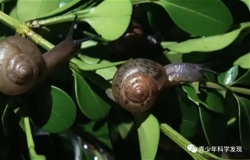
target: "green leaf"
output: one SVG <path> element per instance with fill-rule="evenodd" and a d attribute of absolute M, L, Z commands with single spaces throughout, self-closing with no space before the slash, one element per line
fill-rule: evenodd
<path fill-rule="evenodd" d="M 206 102 L 201 101 L 199 97 L 196 93 L 195 89 L 192 87 L 187 85 L 183 85 L 182 88 L 187 94 L 188 98 L 189 99 L 194 102 L 194 103 L 198 105 L 199 103 L 207 107 L 209 106 L 205 103 Z"/>
<path fill-rule="evenodd" d="M 166 58 L 171 62 L 182 62 L 182 60 L 183 56 L 182 58 L 183 54 L 181 53 L 180 53 L 173 51 L 166 51 L 163 53 Z"/>
<path fill-rule="evenodd" d="M 241 66 L 239 67 L 246 69 L 250 69 L 250 53 L 246 54 L 237 59 L 233 64 L 237 66 Z"/>
<path fill-rule="evenodd" d="M 130 1 L 130 0 L 115 1 L 113 0 L 105 0 L 100 4 L 96 7 L 91 9 L 91 11 L 81 20 L 85 21 L 91 25 L 97 33 L 102 35 L 102 38 L 109 40 L 115 40 L 117 39 L 124 34 L 128 27 L 129 26 L 132 13 L 132 5 Z"/>
<path fill-rule="evenodd" d="M 49 119 L 46 125 L 44 125 L 41 129 L 48 132 L 53 133 L 58 133 L 67 129 L 72 126 L 75 120 L 76 116 L 76 109 L 75 105 L 73 101 L 68 95 L 67 93 L 66 93 L 62 90 L 54 86 L 51 86 L 52 104 L 51 114 Z"/>
<path fill-rule="evenodd" d="M 242 1 L 244 4 L 245 2 L 245 4 L 248 8 L 250 12 L 250 4 L 249 0 L 239 0 Z"/>
<path fill-rule="evenodd" d="M 225 113 L 225 104 L 226 106 L 223 96 L 216 91 L 217 90 L 211 89 L 203 89 L 202 88 L 201 93 L 200 99 L 206 103 L 208 107 L 208 109 L 209 109 L 215 112 L 220 113 Z"/>
<path fill-rule="evenodd" d="M 250 115 L 250 100 L 246 98 L 240 96 L 234 95 L 238 103 L 238 108 L 239 114 L 238 112 L 239 124 L 239 128 L 240 140 L 242 145 L 245 150 L 249 150 L 250 148 Z"/>
<path fill-rule="evenodd" d="M 225 111 L 225 102 L 221 94 L 219 94 L 216 90 L 208 89 L 200 89 L 200 94 L 196 94 L 195 89 L 189 86 L 183 86 L 183 90 L 187 93 L 189 99 L 196 103 L 196 104 L 199 103 L 206 107 L 208 109 L 218 113 L 224 113 Z"/>
<path fill-rule="evenodd" d="M 72 70 L 74 78 L 75 88 L 75 94 L 78 105 L 80 109 L 84 114 L 87 117 L 92 120 L 100 120 L 104 118 L 108 115 L 110 109 L 110 105 L 106 102 L 97 94 L 91 88 L 82 76 L 73 70 Z"/>
<path fill-rule="evenodd" d="M 133 117 L 134 115 L 135 122 L 139 128 L 137 129 L 139 138 L 140 148 L 141 155 L 141 159 L 155 159 L 158 148 L 159 141 L 160 137 L 160 128 L 158 120 L 152 114 L 148 115 L 142 113 L 140 114 L 134 114 Z"/>
<path fill-rule="evenodd" d="M 17 13 L 17 8 L 15 6 L 11 11 L 9 15 L 11 17 L 18 20 Z"/>
<path fill-rule="evenodd" d="M 101 69 L 112 67 L 119 65 L 120 65 L 126 62 L 127 61 L 121 61 L 110 63 L 94 64 L 88 64 L 84 62 L 77 59 L 71 59 L 71 60 L 80 70 L 85 71 L 91 71 Z"/>
<path fill-rule="evenodd" d="M 196 1 L 190 0 L 160 0 L 159 2 L 157 1 L 158 4 L 162 5 L 169 14 L 173 21 L 183 30 L 191 34 L 198 36 L 208 36 L 225 33 L 231 26 L 233 22 L 233 18 L 230 12 L 223 2 L 219 0 L 194 0 Z"/>
<path fill-rule="evenodd" d="M 238 67 L 237 66 L 233 66 L 233 67 L 229 69 L 229 70 L 225 72 L 220 74 L 218 78 L 218 82 L 221 84 L 228 85 L 232 84 L 237 78 L 239 71 Z"/>
<path fill-rule="evenodd" d="M 249 85 L 250 71 L 250 70 L 247 70 L 244 75 L 243 75 L 240 77 L 234 82 L 232 83 L 235 84 L 240 84 Z"/>
<path fill-rule="evenodd" d="M 227 103 L 227 115 L 232 118 L 236 118 L 238 115 L 238 106 L 237 101 L 235 97 L 233 92 L 227 91 L 223 92 L 225 93 L 222 92 L 222 94 L 225 98 L 225 100 Z"/>
<path fill-rule="evenodd" d="M 179 98 L 178 97 L 181 108 L 182 117 L 182 121 L 180 125 L 180 132 L 182 136 L 187 137 L 192 137 L 195 133 L 196 135 L 198 127 L 197 125 L 199 121 L 199 115 L 197 107 L 198 106 L 193 103 L 194 102 L 190 102 L 187 98 Z"/>
<path fill-rule="evenodd" d="M 105 79 L 108 80 L 112 80 L 116 71 L 117 71 L 117 68 L 115 67 L 111 67 L 109 68 L 96 70 L 96 73 L 100 75 Z M 102 64 L 110 64 L 110 62 L 106 60 L 103 60 L 99 63 Z"/>
<path fill-rule="evenodd" d="M 5 3 L 10 1 L 12 0 L 0 0 L 0 4 Z"/>
<path fill-rule="evenodd" d="M 112 106 L 110 113 L 108 117 L 108 126 L 110 135 L 110 139 L 112 143 L 113 149 L 116 159 L 126 159 L 130 160 L 137 159 L 141 159 L 140 152 L 140 147 L 138 143 L 138 139 L 137 128 L 134 122 L 134 120 L 130 113 L 125 111 L 120 107 L 114 106 L 113 108 Z"/>
<path fill-rule="evenodd" d="M 43 130 L 50 133 L 58 133 L 63 131 L 71 127 L 73 124 L 75 120 L 76 116 L 76 107 L 73 101 L 69 96 L 69 95 L 59 88 L 58 88 L 54 86 L 42 86 L 41 88 L 37 88 L 37 90 L 33 93 L 29 99 L 29 114 L 33 122 L 37 125 Z"/>
<path fill-rule="evenodd" d="M 98 74 L 94 72 L 82 72 L 82 76 L 83 76 L 93 83 L 97 86 L 105 91 L 110 88 L 111 88 L 111 83 L 106 80 L 101 76 Z"/>
<path fill-rule="evenodd" d="M 107 80 L 111 80 L 112 79 L 114 75 L 117 70 L 118 69 L 114 66 L 115 67 L 112 67 L 101 69 L 96 70 L 96 73 L 100 75 L 105 79 Z M 99 58 L 94 58 L 84 55 L 80 55 L 80 59 L 85 62 L 89 64 L 102 64 L 104 67 L 104 65 L 108 65 L 113 64 L 110 61 L 106 60 L 102 60 Z"/>
<path fill-rule="evenodd" d="M 112 149 L 111 141 L 110 140 L 108 126 L 106 122 L 104 124 L 101 120 L 101 122 L 92 121 L 88 123 L 80 126 L 85 131 L 96 137 L 97 139 L 101 141 L 109 147 L 109 149 Z"/>
<path fill-rule="evenodd" d="M 10 105 L 6 105 L 4 108 L 1 118 L 2 128 L 5 135 L 9 134 L 8 133 L 8 121 L 10 120 L 9 117 L 9 112 L 12 111 L 10 107 L 8 106 Z M 4 107 L 2 106 L 0 106 L 0 107 Z"/>
<path fill-rule="evenodd" d="M 170 23 L 169 22 L 169 17 L 167 13 L 164 9 L 164 8 L 159 5 L 151 3 L 144 3 L 144 4 L 140 6 L 146 13 L 147 11 L 147 18 L 151 27 L 155 30 L 162 33 L 166 32 L 166 28 L 167 28 L 172 24 Z"/>
<path fill-rule="evenodd" d="M 40 18 L 50 17 L 51 16 L 62 13 L 63 12 L 80 3 L 83 1 L 81 0 L 73 0 L 69 2 L 63 5 L 63 6 L 56 9 L 55 9 L 48 13 L 44 15 L 39 17 Z M 83 9 L 86 5 L 86 8 L 89 4 L 93 3 L 93 0 L 90 0 L 88 1 L 82 5 Z M 62 5 L 62 1 L 60 4 L 60 6 Z"/>
<path fill-rule="evenodd" d="M 38 18 L 58 8 L 60 0 L 50 0 L 52 1 L 44 0 L 38 0 L 32 1 L 22 0 L 18 0 L 17 3 L 16 8 L 17 6 L 17 15 L 18 19 L 22 21 L 26 21 Z M 27 8 L 29 8 L 28 11 L 27 13 Z"/>
<path fill-rule="evenodd" d="M 227 124 L 227 118 L 222 115 L 211 111 L 205 108 L 201 107 L 199 107 L 199 110 L 202 127 L 207 141 L 210 146 L 222 146 L 224 143 L 225 132 Z"/>
<path fill-rule="evenodd" d="M 182 42 L 178 43 L 166 44 L 163 42 L 160 44 L 162 45 L 164 49 L 168 49 L 172 51 L 185 54 L 185 53 L 196 52 L 210 52 L 220 50 L 228 46 L 232 43 L 233 43 L 243 30 L 247 30 L 247 32 L 250 32 L 250 23 L 248 22 L 244 23 L 242 23 L 240 24 L 240 28 L 224 34 L 222 35 L 211 36 L 207 37 L 192 39 Z"/>

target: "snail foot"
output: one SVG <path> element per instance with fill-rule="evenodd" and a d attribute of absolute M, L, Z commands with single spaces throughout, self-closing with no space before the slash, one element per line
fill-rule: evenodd
<path fill-rule="evenodd" d="M 94 36 L 88 37 L 76 40 L 74 40 L 74 44 L 77 45 L 89 40 L 96 39 L 94 38 L 99 38 L 102 36 L 100 35 L 96 35 Z M 69 32 L 67 36 L 67 38 L 73 39 L 74 26 L 78 23 L 77 22 L 78 15 L 75 15 L 75 17 L 71 26 Z"/>
<path fill-rule="evenodd" d="M 107 88 L 105 92 L 108 97 L 115 102 L 116 102 L 111 89 L 112 88 L 108 88 L 108 90 Z"/>

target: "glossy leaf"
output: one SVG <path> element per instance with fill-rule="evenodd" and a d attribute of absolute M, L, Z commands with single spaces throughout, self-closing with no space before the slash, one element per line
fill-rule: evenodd
<path fill-rule="evenodd" d="M 92 120 L 100 120 L 104 118 L 108 115 L 110 108 L 109 104 L 103 100 L 100 96 L 95 93 L 88 84 L 82 76 L 73 70 L 72 70 L 74 78 L 75 88 L 75 94 L 78 105 L 80 109 L 84 114 L 87 117 Z"/>
<path fill-rule="evenodd" d="M 166 51 L 162 54 L 164 54 L 164 56 L 166 56 L 170 62 L 182 62 L 182 58 L 183 54 L 181 53 L 176 52 L 172 51 Z"/>
<path fill-rule="evenodd" d="M 83 76 L 92 82 L 100 88 L 104 90 L 105 91 L 110 88 L 111 88 L 111 83 L 110 83 L 101 76 L 98 74 L 94 72 L 82 72 L 82 76 Z"/>
<path fill-rule="evenodd" d="M 88 64 L 84 62 L 77 59 L 71 59 L 71 60 L 80 70 L 85 71 L 91 71 L 101 69 L 112 67 L 119 65 L 120 65 L 126 62 L 127 61 L 121 61 L 110 63 L 93 64 Z"/>
<path fill-rule="evenodd" d="M 100 75 L 105 79 L 107 80 L 111 80 L 113 77 L 117 69 L 114 65 L 113 67 L 105 68 L 96 70 L 96 73 Z M 89 64 L 101 64 L 105 65 L 105 64 L 109 65 L 113 63 L 107 60 L 102 60 L 99 58 L 93 58 L 85 55 L 81 55 L 80 57 L 82 61 L 83 61 Z"/>
<path fill-rule="evenodd" d="M 239 71 L 238 67 L 236 66 L 233 67 L 229 69 L 229 70 L 225 72 L 220 74 L 218 78 L 218 80 L 220 84 L 229 85 L 233 83 L 237 78 Z"/>
<path fill-rule="evenodd" d="M 250 53 L 248 53 L 244 55 L 237 59 L 234 63 L 234 65 L 239 66 L 242 68 L 246 69 L 250 69 Z"/>
<path fill-rule="evenodd" d="M 30 20 L 35 19 L 44 15 L 50 12 L 59 7 L 59 4 L 60 0 L 54 0 L 50 1 L 46 0 L 38 0 L 32 1 L 22 0 L 18 0 L 17 3 L 16 8 L 17 6 L 17 15 L 18 19 L 22 21 L 26 21 Z M 27 8 L 29 8 L 29 10 L 27 13 Z"/>
<path fill-rule="evenodd" d="M 227 124 L 227 120 L 226 116 L 213 112 L 205 108 L 201 107 L 199 107 L 199 110 L 202 127 L 204 133 L 207 141 L 210 146 L 222 146 L 224 143 L 225 132 Z"/>
<path fill-rule="evenodd" d="M 195 89 L 189 86 L 183 86 L 183 90 L 187 93 L 189 99 L 196 103 L 196 104 L 199 103 L 206 107 L 208 109 L 218 113 L 224 113 L 225 111 L 225 103 L 223 97 L 215 90 L 210 89 L 204 90 L 206 89 L 200 89 L 200 94 L 196 94 Z"/>
<path fill-rule="evenodd" d="M 188 98 L 196 104 L 198 105 L 199 103 L 207 107 L 208 107 L 206 103 L 200 100 L 198 94 L 197 96 L 196 92 L 194 88 L 190 86 L 185 86 L 187 85 L 183 86 L 182 85 L 182 89 L 187 93 Z"/>
<path fill-rule="evenodd" d="M 103 69 L 96 70 L 96 73 L 100 75 L 107 80 L 112 80 L 116 71 L 117 71 L 117 68 L 115 67 L 109 67 L 111 68 Z M 105 61 L 104 60 L 100 63 L 109 63 L 111 62 Z"/>
<path fill-rule="evenodd" d="M 229 30 L 233 22 L 233 18 L 230 12 L 223 2 L 219 0 L 195 0 L 197 1 L 189 0 L 163 0 L 155 2 L 163 6 L 177 26 L 178 26 L 183 30 L 191 34 L 198 36 L 209 36 L 214 35 L 221 34 Z"/>
<path fill-rule="evenodd" d="M 94 29 L 97 33 L 102 35 L 102 38 L 109 40 L 114 40 L 118 39 L 121 35 L 125 33 L 126 30 L 129 25 L 132 13 L 132 5 L 130 1 L 130 0 L 115 1 L 113 0 L 105 0 L 100 4 L 96 7 L 91 9 L 91 11 L 87 14 L 83 20 L 90 24 Z"/>
<path fill-rule="evenodd" d="M 211 89 L 202 89 L 201 91 L 201 95 L 200 99 L 206 103 L 208 107 L 208 109 L 209 109 L 215 112 L 220 113 L 225 113 L 225 104 L 226 106 L 223 96 L 216 91 L 217 90 Z"/>
<path fill-rule="evenodd" d="M 41 129 L 48 132 L 53 133 L 58 133 L 67 129 L 72 126 L 75 120 L 76 116 L 76 109 L 75 105 L 73 101 L 68 95 L 67 93 L 66 93 L 62 90 L 54 86 L 51 87 L 52 105 L 53 108 L 52 108 L 50 117 L 46 125 L 44 125 Z"/>
<path fill-rule="evenodd" d="M 39 17 L 39 18 L 43 18 L 55 15 L 63 12 L 67 10 L 73 6 L 77 5 L 79 3 L 83 1 L 80 0 L 73 0 L 69 2 L 63 5 L 62 6 L 62 2 L 60 3 L 60 7 L 56 9 L 55 9 L 48 13 L 44 15 Z M 83 3 L 83 7 L 86 6 L 86 8 L 89 4 L 93 3 L 93 0 L 90 0 L 84 4 Z"/>
<path fill-rule="evenodd" d="M 142 120 L 142 116 L 144 119 L 145 114 L 144 116 L 142 112 L 141 114 L 133 114 L 134 118 L 135 118 L 135 122 L 139 128 L 137 129 L 139 138 L 140 148 L 141 155 L 141 159 L 155 159 L 156 153 L 157 153 L 160 136 L 160 128 L 158 120 L 151 114 L 145 119 Z"/>
<path fill-rule="evenodd" d="M 191 137 L 195 134 L 197 133 L 198 125 L 197 127 L 199 120 L 199 115 L 197 107 L 194 103 L 190 101 L 186 98 L 179 98 L 179 102 L 181 107 L 182 117 L 182 121 L 180 125 L 180 132 L 182 136 L 187 137 Z"/>
<path fill-rule="evenodd" d="M 41 88 L 37 88 L 37 89 L 29 98 L 29 114 L 33 122 L 42 130 L 51 133 L 58 133 L 63 131 L 71 127 L 73 124 L 75 120 L 76 116 L 76 107 L 73 101 L 66 92 L 54 86 L 50 86 L 44 85 L 46 86 L 41 86 Z"/>
<path fill-rule="evenodd" d="M 248 22 L 240 24 L 240 28 L 224 34 L 220 35 L 206 37 L 200 38 L 192 39 L 182 42 L 178 43 L 166 44 L 165 45 L 163 41 L 162 44 L 163 48 L 180 53 L 184 53 L 182 54 L 193 52 L 210 52 L 220 50 L 228 46 L 232 43 L 233 43 L 243 30 L 248 30 L 246 31 L 250 32 L 250 23 Z"/>
<path fill-rule="evenodd" d="M 218 76 L 216 74 L 209 72 L 205 72 L 204 74 L 208 81 L 216 83 L 218 82 L 217 78 L 218 80 Z"/>
<path fill-rule="evenodd" d="M 15 7 L 13 8 L 12 9 L 9 15 L 11 17 L 18 20 L 17 13 L 17 8 Z"/>
<path fill-rule="evenodd" d="M 239 96 L 235 95 L 235 97 L 238 103 L 238 108 L 239 114 L 238 112 L 239 124 L 239 128 L 240 140 L 242 145 L 245 150 L 249 150 L 250 148 L 250 115 L 250 100 L 246 98 Z"/>
<path fill-rule="evenodd" d="M 242 84 L 249 85 L 250 74 L 250 70 L 247 70 L 244 75 L 243 75 L 240 77 L 234 82 L 232 83 L 235 84 Z"/>

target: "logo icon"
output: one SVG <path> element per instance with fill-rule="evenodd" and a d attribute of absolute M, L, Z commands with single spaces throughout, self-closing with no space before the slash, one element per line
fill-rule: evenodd
<path fill-rule="evenodd" d="M 198 149 L 192 144 L 189 144 L 187 147 L 188 151 L 192 151 L 190 152 L 196 153 Z"/>

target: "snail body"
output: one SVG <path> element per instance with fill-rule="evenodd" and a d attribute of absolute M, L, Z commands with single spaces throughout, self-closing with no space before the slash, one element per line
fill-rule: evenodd
<path fill-rule="evenodd" d="M 215 72 L 211 70 L 200 64 L 184 63 L 173 63 L 163 66 L 156 62 L 148 59 L 141 58 L 137 58 L 128 61 L 121 66 L 116 72 L 113 78 L 112 83 L 112 88 L 105 93 L 123 108 L 130 112 L 143 112 L 151 108 L 157 99 L 159 92 L 168 87 L 176 85 L 187 82 L 203 81 L 203 71 Z"/>
<path fill-rule="evenodd" d="M 165 71 L 166 71 L 167 77 L 166 87 L 167 86 L 171 86 L 175 84 L 190 82 L 201 81 L 203 81 L 204 77 L 203 73 L 204 71 L 211 72 L 215 74 L 217 74 L 216 72 L 206 67 L 206 65 L 202 64 L 184 63 L 173 63 L 163 66 Z"/>
<path fill-rule="evenodd" d="M 0 41 L 0 92 L 1 92 L 7 95 L 19 95 L 23 94 L 27 92 L 34 86 L 44 80 L 46 76 L 60 64 L 68 60 L 74 56 L 78 48 L 78 45 L 87 40 L 94 38 L 94 37 L 87 38 L 78 40 L 73 40 L 72 36 L 77 16 L 76 16 L 74 21 L 71 27 L 67 38 L 46 53 L 42 54 L 38 48 L 35 43 L 28 39 L 17 35 L 5 38 Z"/>

